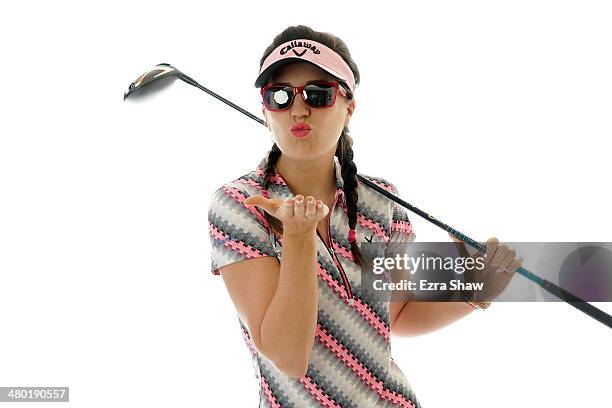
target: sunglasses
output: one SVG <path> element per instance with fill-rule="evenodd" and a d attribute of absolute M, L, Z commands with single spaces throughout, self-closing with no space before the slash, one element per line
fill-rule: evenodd
<path fill-rule="evenodd" d="M 347 97 L 347 92 L 338 82 L 319 81 L 319 82 L 307 84 L 299 87 L 294 87 L 287 85 L 279 85 L 271 84 L 261 88 L 261 94 L 264 106 L 271 111 L 280 111 L 288 109 L 292 106 L 296 94 L 301 94 L 305 103 L 312 108 L 328 108 L 333 106 L 336 100 L 336 95 L 339 91 L 343 96 Z"/>

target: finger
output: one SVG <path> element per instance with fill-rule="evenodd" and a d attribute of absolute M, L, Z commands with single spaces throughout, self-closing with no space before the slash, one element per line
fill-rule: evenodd
<path fill-rule="evenodd" d="M 320 219 L 324 218 L 329 213 L 329 209 L 328 206 L 321 201 L 319 199 L 320 203 L 317 203 L 317 218 Z"/>
<path fill-rule="evenodd" d="M 275 212 L 279 205 L 278 200 L 273 199 L 269 199 L 260 195 L 254 195 L 250 196 L 243 201 L 243 204 L 246 205 L 256 206 L 262 208 L 267 212 L 271 214 Z"/>
<path fill-rule="evenodd" d="M 253 205 L 260 206 L 261 203 L 265 202 L 266 198 L 261 195 L 254 195 L 246 198 L 243 202 L 246 205 Z"/>
<path fill-rule="evenodd" d="M 317 210 L 316 205 L 318 201 L 317 201 L 312 197 L 308 197 L 306 201 L 306 208 L 305 213 L 306 217 L 310 218 L 314 218 L 316 215 Z"/>
<path fill-rule="evenodd" d="M 478 250 L 471 256 L 474 258 L 484 258 L 484 254 Z"/>
<path fill-rule="evenodd" d="M 299 195 L 295 196 L 294 202 L 294 206 L 293 211 L 295 216 L 299 216 L 303 217 L 305 213 L 305 207 L 304 196 L 297 194 Z"/>
<path fill-rule="evenodd" d="M 289 217 L 293 216 L 294 206 L 294 201 L 292 198 L 288 198 L 284 200 L 283 201 L 278 211 L 279 211 L 279 216 L 285 219 Z"/>
<path fill-rule="evenodd" d="M 510 249 L 507 253 L 506 255 L 500 263 L 499 266 L 500 269 L 507 269 L 508 267 L 512 262 L 515 258 L 516 254 L 516 252 L 514 249 Z"/>
<path fill-rule="evenodd" d="M 497 246 L 499 242 L 496 237 L 493 237 L 486 241 L 486 250 L 484 255 L 485 261 L 486 262 L 490 262 L 496 250 Z"/>
<path fill-rule="evenodd" d="M 449 234 L 449 235 L 453 241 L 458 243 L 460 242 L 464 242 L 462 241 L 450 233 Z"/>
<path fill-rule="evenodd" d="M 520 258 L 514 259 L 512 263 L 506 268 L 506 271 L 509 273 L 513 273 L 521 266 L 523 262 L 523 258 L 521 256 Z"/>
<path fill-rule="evenodd" d="M 502 245 L 497 247 L 496 251 L 491 261 L 491 265 L 497 268 L 501 263 L 505 257 L 508 251 L 508 248 L 504 245 Z"/>

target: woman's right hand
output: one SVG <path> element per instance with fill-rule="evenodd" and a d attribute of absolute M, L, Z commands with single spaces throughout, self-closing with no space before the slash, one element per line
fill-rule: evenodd
<path fill-rule="evenodd" d="M 283 200 L 266 198 L 261 195 L 256 195 L 248 197 L 244 202 L 245 205 L 253 205 L 262 208 L 269 214 L 280 220 L 283 225 L 283 235 L 292 235 L 299 236 L 314 232 L 319 221 L 323 219 L 329 213 L 329 209 L 327 205 L 311 196 L 304 197 L 298 194 L 295 198 L 290 198 Z"/>

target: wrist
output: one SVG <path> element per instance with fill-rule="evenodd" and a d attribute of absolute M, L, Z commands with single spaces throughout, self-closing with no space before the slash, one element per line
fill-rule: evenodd
<path fill-rule="evenodd" d="M 316 227 L 303 231 L 298 232 L 290 231 L 283 231 L 283 239 L 287 239 L 302 240 L 306 241 L 317 238 L 316 237 Z"/>
<path fill-rule="evenodd" d="M 463 290 L 460 291 L 460 295 L 463 301 L 470 306 L 475 309 L 486 310 L 491 304 L 491 302 L 483 302 L 475 301 L 474 299 L 474 295 L 473 291 L 469 291 L 461 289 Z"/>

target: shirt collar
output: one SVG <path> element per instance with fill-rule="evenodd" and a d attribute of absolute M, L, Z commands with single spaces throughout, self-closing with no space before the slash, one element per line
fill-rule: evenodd
<path fill-rule="evenodd" d="M 336 181 L 336 199 L 341 199 L 343 204 L 346 205 L 346 202 L 344 190 L 344 185 L 342 176 L 341 167 L 338 157 L 334 155 L 334 166 Z M 257 172 L 261 177 L 263 182 L 263 175 L 265 171 L 265 167 L 267 162 L 268 155 L 266 154 L 260 161 L 257 167 Z M 275 178 L 289 191 L 286 183 L 280 174 L 277 170 L 275 165 L 273 176 Z"/>

